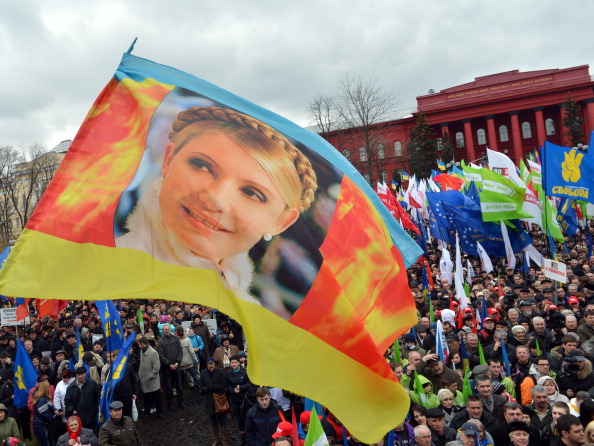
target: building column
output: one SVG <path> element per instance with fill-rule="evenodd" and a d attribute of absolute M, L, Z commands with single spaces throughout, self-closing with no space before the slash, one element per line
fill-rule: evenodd
<path fill-rule="evenodd" d="M 512 136 L 515 162 L 517 165 L 523 157 L 523 152 L 521 134 L 518 115 L 520 111 L 513 111 L 509 112 L 510 118 L 511 116 Z"/>
<path fill-rule="evenodd" d="M 473 139 L 473 134 L 471 124 L 471 119 L 463 119 L 464 129 L 464 136 L 466 151 L 468 159 L 468 162 L 473 161 L 477 158 L 476 157 Z"/>
<path fill-rule="evenodd" d="M 537 135 L 538 142 L 539 146 L 543 146 L 546 139 L 546 133 L 543 112 L 544 107 L 535 107 L 534 109 L 535 115 Z"/>
<path fill-rule="evenodd" d="M 449 132 L 449 122 L 445 122 L 440 124 L 441 130 L 442 142 L 443 146 L 442 147 L 445 145 L 446 133 L 451 142 L 451 136 Z M 453 160 L 444 159 L 443 162 L 447 163 Z M 455 159 L 455 147 L 454 150 L 452 154 Z"/>
<path fill-rule="evenodd" d="M 559 104 L 559 108 L 560 112 L 559 114 L 560 130 L 560 145 L 562 146 L 569 147 L 570 145 L 569 139 L 568 137 L 567 130 L 564 125 L 564 121 L 566 116 L 566 112 L 564 108 L 563 109 L 563 104 Z"/>
<path fill-rule="evenodd" d="M 584 100 L 586 105 L 586 116 L 585 120 L 586 134 L 586 139 L 588 145 L 589 143 L 590 135 L 593 130 L 594 132 L 594 98 L 591 98 Z"/>
<path fill-rule="evenodd" d="M 490 150 L 498 151 L 497 142 L 497 137 L 494 120 L 495 115 L 491 114 L 484 117 L 487 121 L 488 142 Z"/>

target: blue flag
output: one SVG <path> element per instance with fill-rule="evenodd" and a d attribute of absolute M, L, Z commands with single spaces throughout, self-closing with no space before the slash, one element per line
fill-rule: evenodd
<path fill-rule="evenodd" d="M 507 375 L 507 376 L 511 376 L 511 372 L 510 365 L 507 353 L 507 349 L 505 344 L 504 342 L 500 340 L 501 344 L 502 354 L 505 368 Z"/>
<path fill-rule="evenodd" d="M 37 379 L 37 373 L 29 356 L 20 338 L 17 338 L 17 348 L 14 368 L 15 370 L 14 393 L 14 405 L 18 408 L 22 408 L 27 405 L 29 390 L 35 386 Z"/>
<path fill-rule="evenodd" d="M 594 203 L 594 170 L 594 157 L 588 156 L 576 149 L 559 146 L 550 143 L 546 141 L 544 146 L 542 163 L 543 183 L 543 187 L 547 196 L 558 196 L 581 200 L 587 202 Z"/>
<path fill-rule="evenodd" d="M 98 419 L 98 423 L 101 425 L 105 423 L 110 417 L 109 410 L 109 405 L 113 400 L 113 395 L 115 387 L 119 381 L 123 379 L 129 357 L 129 353 L 136 334 L 134 331 L 125 342 L 119 352 L 114 362 L 112 363 L 105 382 L 102 388 L 99 406 Z"/>
<path fill-rule="evenodd" d="M 106 341 L 106 351 L 120 350 L 124 342 L 124 339 L 121 322 L 119 313 L 114 304 L 113 300 L 101 301 L 97 300 L 95 303 L 97 307 L 99 315 L 103 325 L 104 334 Z"/>
<path fill-rule="evenodd" d="M 558 210 L 557 219 L 561 228 L 568 236 L 572 237 L 576 234 L 578 227 L 578 223 L 577 214 L 576 210 L 574 206 L 574 200 L 567 198 L 562 198 L 559 203 Z"/>

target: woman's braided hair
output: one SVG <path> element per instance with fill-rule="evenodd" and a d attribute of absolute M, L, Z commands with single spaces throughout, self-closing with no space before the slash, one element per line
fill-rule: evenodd
<path fill-rule="evenodd" d="M 284 136 L 268 125 L 252 117 L 230 109 L 212 106 L 213 107 L 192 107 L 179 113 L 172 125 L 172 129 L 169 134 L 169 138 L 173 143 L 177 143 L 179 133 L 198 122 L 212 121 L 230 124 L 234 128 L 242 128 L 251 129 L 266 137 L 269 141 L 282 148 L 292 162 L 302 188 L 298 209 L 300 213 L 309 208 L 314 200 L 317 187 L 317 177 L 308 158 Z"/>

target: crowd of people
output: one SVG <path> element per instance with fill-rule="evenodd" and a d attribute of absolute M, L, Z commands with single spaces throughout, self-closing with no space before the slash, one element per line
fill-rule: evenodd
<path fill-rule="evenodd" d="M 386 446 L 575 446 L 594 442 L 594 271 L 594 256 L 589 257 L 588 242 L 578 235 L 557 248 L 567 266 L 567 283 L 553 282 L 534 261 L 524 270 L 510 268 L 494 258 L 494 271 L 485 272 L 478 258 L 467 257 L 473 271 L 465 309 L 440 269 L 440 250 L 435 248 L 408 270 L 409 285 L 418 313 L 418 323 L 398 340 L 398 355 L 391 347 L 385 355 L 402 386 L 410 393 L 409 417 L 382 440 Z M 0 327 L 0 440 L 11 437 L 27 440 L 35 436 L 40 445 L 109 444 L 142 444 L 133 420 L 164 419 L 186 409 L 188 398 L 201 399 L 211 424 L 212 446 L 229 445 L 227 423 L 236 423 L 242 445 L 265 446 L 290 442 L 294 435 L 305 438 L 310 412 L 304 409 L 303 398 L 277 388 L 259 387 L 249 381 L 247 347 L 240 323 L 213 309 L 189 303 L 147 300 L 117 301 L 125 338 L 137 332 L 124 373 L 115 388 L 108 422 L 99 426 L 98 417 L 101 388 L 119 351 L 108 351 L 101 320 L 93 302 L 73 301 L 59 316 L 37 319 L 35 303 L 30 304 L 31 324 L 25 329 L 12 326 Z M 37 385 L 31 390 L 27 407 L 17 408 L 14 404 L 14 365 L 18 336 L 38 373 Z M 328 410 L 322 415 L 322 425 L 330 442 L 358 443 Z M 537 230 L 530 233 L 538 250 L 548 249 L 545 237 Z M 438 354 L 437 323 L 443 328 L 446 354 Z M 422 271 L 428 264 L 433 288 L 427 291 L 423 286 Z M 73 368 L 71 360 L 76 358 L 77 330 L 84 352 Z M 292 432 L 291 407 L 297 411 L 299 432 Z M 216 332 L 209 328 L 208 319 L 216 321 Z"/>

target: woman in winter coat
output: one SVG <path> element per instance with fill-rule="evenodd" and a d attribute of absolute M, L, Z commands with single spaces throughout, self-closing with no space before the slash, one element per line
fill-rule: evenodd
<path fill-rule="evenodd" d="M 204 401 L 206 411 L 210 417 L 213 434 L 213 441 L 212 446 L 218 446 L 219 438 L 224 446 L 228 446 L 227 431 L 227 413 L 218 415 L 215 413 L 214 398 L 213 394 L 220 395 L 225 395 L 226 387 L 226 378 L 224 370 L 217 367 L 214 358 L 211 357 L 206 360 L 207 365 L 206 369 L 202 371 L 200 381 L 201 392 L 205 394 Z"/>
<path fill-rule="evenodd" d="M 0 404 L 0 439 L 12 437 L 20 439 L 20 434 L 18 426 L 16 420 L 13 418 L 8 416 L 8 410 L 4 404 Z"/>
<path fill-rule="evenodd" d="M 190 340 L 186 335 L 183 326 L 178 325 L 176 329 L 176 333 L 179 337 L 182 348 L 183 355 L 181 363 L 179 365 L 180 371 L 187 371 L 191 376 L 195 386 L 198 386 L 200 381 L 200 377 L 197 370 L 197 366 L 199 362 L 194 352 L 194 349 Z"/>
<path fill-rule="evenodd" d="M 198 361 L 201 361 L 201 357 L 205 350 L 205 346 L 202 337 L 195 333 L 194 328 L 190 327 L 187 331 L 187 336 L 190 341 L 192 345 L 193 350 Z"/>
<path fill-rule="evenodd" d="M 549 402 L 551 405 L 559 401 L 569 404 L 569 398 L 564 395 L 559 393 L 559 388 L 556 382 L 552 377 L 547 376 L 543 376 L 537 379 L 537 385 L 543 386 L 547 390 Z"/>
<path fill-rule="evenodd" d="M 98 446 L 98 440 L 94 433 L 91 429 L 83 428 L 80 419 L 76 416 L 70 416 L 67 421 L 67 432 L 58 438 L 57 446 Z"/>
<path fill-rule="evenodd" d="M 32 401 L 34 407 L 32 424 L 34 433 L 38 440 L 40 446 L 50 446 L 49 429 L 50 424 L 53 422 L 55 413 L 56 412 L 51 399 L 49 382 L 44 380 L 38 384 L 37 389 L 34 393 Z"/>

